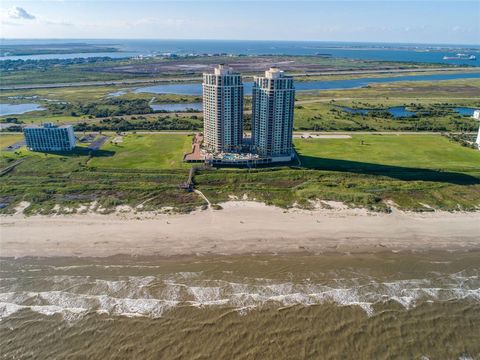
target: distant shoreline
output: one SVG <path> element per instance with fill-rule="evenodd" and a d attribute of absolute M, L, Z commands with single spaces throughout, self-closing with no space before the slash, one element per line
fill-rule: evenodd
<path fill-rule="evenodd" d="M 450 212 L 414 213 L 395 210 L 392 214 L 372 213 L 362 209 L 350 209 L 335 203 L 333 208 L 310 211 L 296 209 L 288 211 L 259 203 L 244 201 L 232 201 L 222 204 L 223 210 L 198 210 L 189 214 L 163 214 L 120 212 L 109 215 L 92 214 L 73 215 L 35 216 L 26 217 L 22 214 L 0 216 L 0 257 L 69 257 L 105 257 L 117 255 L 152 256 L 231 255 L 249 254 L 340 253 L 367 253 L 421 251 L 468 251 L 480 249 L 479 228 L 480 212 Z"/>
<path fill-rule="evenodd" d="M 41 89 L 72 87 L 107 86 L 131 86 L 147 84 L 157 84 L 182 83 L 197 82 L 201 80 L 201 75 L 179 77 L 159 77 L 147 79 L 139 78 L 115 80 L 93 81 L 89 81 L 62 83 L 26 84 L 0 86 L 0 91 Z M 313 81 L 312 78 L 318 77 L 341 76 L 357 75 L 361 78 L 369 75 L 373 76 L 387 74 L 400 74 L 404 73 L 416 75 L 416 73 L 432 73 L 434 74 L 438 72 L 445 73 L 453 72 L 454 73 L 476 73 L 479 71 L 477 67 L 453 67 L 431 68 L 425 68 L 391 69 L 374 69 L 366 70 L 346 71 L 342 70 L 306 73 L 294 73 L 291 75 L 299 79 L 299 81 Z M 252 80 L 252 75 L 242 77 L 246 80 Z"/>

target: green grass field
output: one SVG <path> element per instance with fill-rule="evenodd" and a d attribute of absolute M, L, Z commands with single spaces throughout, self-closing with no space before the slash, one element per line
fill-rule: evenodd
<path fill-rule="evenodd" d="M 444 137 L 436 135 L 353 135 L 351 139 L 296 139 L 294 143 L 303 166 L 310 168 L 322 168 L 325 164 L 325 160 L 338 160 L 360 164 L 394 166 L 408 168 L 419 168 L 443 171 L 453 171 L 480 175 L 480 151 L 462 147 Z"/>
<path fill-rule="evenodd" d="M 160 169 L 187 168 L 189 164 L 183 163 L 183 154 L 191 151 L 192 137 L 184 135 L 161 134 L 149 135 L 140 135 L 130 134 L 123 137 L 123 141 L 117 145 L 110 142 L 103 146 L 101 150 L 112 152 L 114 156 L 108 157 L 95 157 L 90 160 L 89 166 L 93 167 L 104 168 L 147 169 Z"/>
<path fill-rule="evenodd" d="M 23 135 L 19 134 L 0 134 L 0 150 L 17 142 L 22 140 L 24 138 Z"/>

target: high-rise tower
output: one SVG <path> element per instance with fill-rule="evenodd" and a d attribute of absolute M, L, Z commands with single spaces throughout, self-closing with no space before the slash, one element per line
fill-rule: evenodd
<path fill-rule="evenodd" d="M 292 146 L 293 124 L 295 93 L 292 77 L 284 75 L 284 72 L 272 67 L 270 70 L 266 71 L 264 77 L 255 77 L 253 82 L 252 101 L 252 151 L 262 156 L 281 157 L 291 157 L 292 153 Z"/>
<path fill-rule="evenodd" d="M 214 69 L 214 73 L 203 73 L 203 105 L 204 127 L 204 143 L 207 149 L 214 152 L 226 152 L 240 150 L 243 136 L 243 84 L 240 74 L 235 72 L 229 67 L 223 65 L 219 65 Z"/>

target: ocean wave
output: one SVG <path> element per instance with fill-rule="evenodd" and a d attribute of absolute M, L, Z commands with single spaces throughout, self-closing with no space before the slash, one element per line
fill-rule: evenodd
<path fill-rule="evenodd" d="M 393 301 L 408 310 L 422 302 L 464 300 L 480 302 L 480 278 L 477 271 L 451 274 L 436 274 L 427 279 L 406 279 L 386 281 L 379 281 L 370 276 L 334 276 L 330 279 L 316 282 L 314 277 L 302 280 L 281 282 L 271 279 L 242 277 L 240 282 L 231 273 L 224 279 L 209 279 L 201 272 L 183 272 L 144 276 L 110 276 L 106 278 L 99 278 L 88 275 L 50 275 L 34 277 L 12 277 L 0 279 L 0 321 L 22 310 L 27 309 L 45 315 L 62 314 L 66 320 L 78 319 L 91 312 L 116 316 L 138 316 L 159 317 L 177 306 L 207 307 L 212 306 L 227 306 L 241 314 L 266 305 L 280 308 L 298 305 L 307 306 L 329 303 L 341 306 L 359 306 L 369 317 L 375 313 L 375 305 Z"/>

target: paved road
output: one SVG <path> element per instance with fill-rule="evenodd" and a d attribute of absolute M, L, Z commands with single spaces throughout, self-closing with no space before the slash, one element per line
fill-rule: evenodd
<path fill-rule="evenodd" d="M 314 135 L 367 135 L 371 134 L 384 135 L 441 135 L 441 132 L 425 132 L 427 131 L 419 132 L 386 131 L 378 132 L 356 131 L 347 131 L 341 132 L 337 131 L 333 132 L 320 132 L 310 131 L 294 131 L 294 135 L 300 135 L 308 133 Z M 123 132 L 126 134 L 132 133 L 139 134 L 164 135 L 172 134 L 185 135 L 192 135 L 198 132 L 196 131 L 132 131 L 130 132 Z M 22 134 L 21 132 L 0 132 L 0 136 L 5 135 Z M 115 132 L 102 131 L 103 134 L 111 135 L 117 133 Z M 447 132 L 453 134 L 461 134 L 461 132 Z M 477 134 L 477 132 L 469 132 L 465 134 Z M 244 132 L 247 136 L 251 134 L 247 131 L 248 132 Z"/>
<path fill-rule="evenodd" d="M 349 135 L 347 136 L 356 135 L 367 135 L 371 134 L 384 135 L 441 135 L 441 132 L 409 132 L 393 131 L 389 132 L 385 131 L 381 132 L 372 132 L 362 131 L 354 132 L 356 131 L 347 132 L 349 131 L 341 132 L 320 132 L 310 131 L 294 131 L 294 135 L 302 135 L 306 134 L 315 135 Z M 156 134 L 160 135 L 165 134 L 175 134 L 190 135 L 196 133 L 193 131 L 179 131 L 175 132 L 171 131 L 136 131 L 135 134 Z M 243 133 L 248 136 L 251 135 L 249 131 Z M 476 132 L 471 132 L 471 134 L 476 134 Z"/>
<path fill-rule="evenodd" d="M 5 168 L 1 169 L 0 172 L 0 176 L 2 176 L 6 174 L 12 170 L 18 165 L 24 161 L 26 160 L 24 159 L 19 159 Z"/>
<path fill-rule="evenodd" d="M 129 86 L 134 85 L 151 84 L 174 81 L 182 82 L 195 81 L 201 81 L 202 77 L 200 75 L 196 76 L 182 77 L 173 77 L 141 79 L 127 79 L 121 80 L 99 81 L 76 82 L 64 83 L 38 84 L 12 85 L 0 87 L 0 90 L 36 89 L 49 88 L 75 87 L 92 86 L 121 85 Z M 298 73 L 290 74 L 295 77 L 314 76 L 343 75 L 357 75 L 380 74 L 405 73 L 418 72 L 430 72 L 434 71 L 447 72 L 478 71 L 477 69 L 459 67 L 457 68 L 419 68 L 401 69 L 357 70 L 342 70 L 305 73 Z M 243 79 L 250 79 L 252 76 L 244 76 Z"/>
<path fill-rule="evenodd" d="M 4 151 L 11 152 L 17 150 L 26 145 L 26 141 L 24 140 L 20 140 L 22 141 L 19 141 L 2 149 Z"/>
<path fill-rule="evenodd" d="M 101 146 L 105 143 L 108 138 L 109 137 L 104 136 L 100 136 L 99 138 L 90 143 L 91 144 L 87 147 L 90 149 L 95 151 L 101 148 Z"/>

